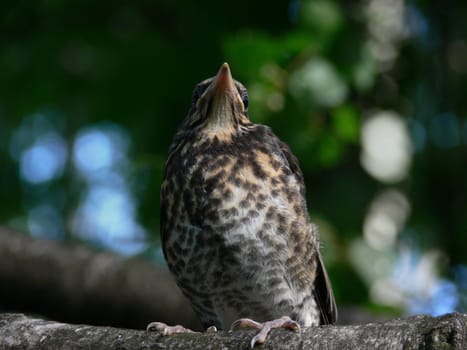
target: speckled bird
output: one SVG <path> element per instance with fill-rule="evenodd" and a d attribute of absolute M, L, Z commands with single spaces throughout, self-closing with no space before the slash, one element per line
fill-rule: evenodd
<path fill-rule="evenodd" d="M 318 228 L 310 220 L 305 199 L 304 179 L 297 160 L 287 145 L 276 137 L 268 126 L 251 123 L 248 114 L 248 95 L 245 86 L 232 78 L 228 64 L 224 63 L 215 77 L 203 81 L 194 88 L 190 111 L 176 134 L 167 159 L 161 193 L 161 234 L 164 254 L 170 269 L 183 293 L 187 296 L 204 327 L 210 330 L 243 327 L 253 327 L 259 331 L 252 340 L 251 345 L 264 342 L 270 329 L 282 327 L 297 330 L 302 327 L 334 323 L 338 315 L 331 285 L 320 254 Z M 148 329 L 160 329 L 166 334 L 189 331 L 180 325 L 172 327 L 157 322 L 149 324 Z"/>

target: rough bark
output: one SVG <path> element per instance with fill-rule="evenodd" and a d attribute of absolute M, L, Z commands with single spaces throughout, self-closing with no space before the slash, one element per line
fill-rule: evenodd
<path fill-rule="evenodd" d="M 250 340 L 255 331 L 245 330 L 202 334 L 198 333 L 181 334 L 164 337 L 157 333 L 116 328 L 66 324 L 32 318 L 19 314 L 0 314 L 0 349 L 13 349 L 20 350 L 33 349 L 37 350 L 44 349 L 180 349 L 248 349 Z M 287 330 L 273 330 L 261 349 L 353 349 L 467 349 L 467 314 L 454 313 L 435 318 L 423 315 L 396 319 L 384 322 L 350 326 L 331 326 L 303 329 L 297 333 Z"/>

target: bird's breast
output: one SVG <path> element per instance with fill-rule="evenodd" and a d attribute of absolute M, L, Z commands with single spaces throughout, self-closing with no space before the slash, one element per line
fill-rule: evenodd
<path fill-rule="evenodd" d="M 256 317 L 281 317 L 269 312 L 268 305 L 276 305 L 274 312 L 287 314 L 297 305 L 303 304 L 311 292 L 310 285 L 314 271 L 305 267 L 312 257 L 313 251 L 311 247 L 314 243 L 308 229 L 309 221 L 305 203 L 297 178 L 280 155 L 260 144 L 238 144 L 215 142 L 203 147 L 207 142 L 180 149 L 167 166 L 167 172 L 162 191 L 162 211 L 166 213 L 163 229 L 165 233 L 165 249 L 168 262 L 180 285 L 189 297 L 206 293 L 217 315 L 229 314 L 230 295 L 243 295 L 246 302 L 240 309 L 233 307 L 237 312 Z M 302 294 L 302 286 L 307 286 Z"/>

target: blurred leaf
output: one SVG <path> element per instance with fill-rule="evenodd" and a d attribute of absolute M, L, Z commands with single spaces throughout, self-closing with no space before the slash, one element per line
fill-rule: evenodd
<path fill-rule="evenodd" d="M 338 142 L 338 141 L 334 136 L 330 135 L 323 135 L 318 144 L 318 150 L 317 155 L 320 162 L 321 166 L 327 167 L 335 165 L 340 160 L 343 149 L 342 144 Z"/>
<path fill-rule="evenodd" d="M 366 91 L 372 87 L 376 78 L 377 71 L 376 70 L 376 63 L 368 49 L 368 45 L 362 45 L 360 52 L 360 56 L 356 64 L 353 68 L 353 82 L 356 88 L 361 91 Z"/>
<path fill-rule="evenodd" d="M 261 68 L 265 63 L 279 61 L 285 57 L 287 51 L 277 43 L 276 39 L 264 33 L 256 32 L 242 32 L 233 36 L 229 36 L 224 41 L 223 48 L 226 55 L 229 59 L 234 75 L 240 80 L 244 80 L 244 77 L 253 77 L 257 76 Z"/>
<path fill-rule="evenodd" d="M 339 107 L 335 109 L 332 113 L 332 118 L 334 131 L 337 137 L 341 140 L 346 142 L 357 143 L 359 136 L 359 132 L 360 126 L 357 112 L 353 106 L 347 104 Z"/>
<path fill-rule="evenodd" d="M 342 17 L 341 10 L 335 2 L 327 0 L 306 0 L 302 1 L 301 22 L 304 29 L 312 32 L 313 34 L 323 36 L 329 35 L 336 32 L 341 24 L 343 19 Z"/>

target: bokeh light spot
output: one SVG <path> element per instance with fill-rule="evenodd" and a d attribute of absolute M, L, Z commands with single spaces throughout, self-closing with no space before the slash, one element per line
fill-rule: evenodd
<path fill-rule="evenodd" d="M 381 111 L 375 113 L 366 120 L 363 125 L 361 135 L 362 150 L 361 159 L 362 165 L 369 174 L 381 181 L 387 183 L 395 183 L 405 178 L 410 168 L 412 153 L 412 145 L 407 126 L 400 116 L 394 112 L 390 111 Z"/>
<path fill-rule="evenodd" d="M 67 157 L 67 153 L 65 141 L 57 133 L 49 133 L 42 136 L 30 147 L 24 150 L 21 156 L 20 163 L 20 172 L 23 179 L 34 184 L 40 183 L 52 180 L 62 175 Z"/>
<path fill-rule="evenodd" d="M 101 169 L 110 167 L 113 162 L 113 151 L 111 142 L 106 134 L 99 130 L 91 130 L 82 133 L 78 136 L 74 146 L 73 155 L 74 163 L 78 170 L 84 174 L 87 174 Z"/>
<path fill-rule="evenodd" d="M 397 236 L 403 227 L 410 211 L 410 204 L 407 198 L 402 192 L 395 190 L 387 190 L 378 195 L 373 201 L 365 219 L 364 226 L 364 237 L 368 244 L 373 248 L 379 250 L 386 250 L 392 247 L 395 243 Z"/>
<path fill-rule="evenodd" d="M 291 75 L 290 82 L 290 91 L 298 100 L 313 101 L 320 106 L 331 107 L 341 104 L 347 96 L 348 92 L 348 88 L 345 81 L 339 75 L 332 64 L 328 61 L 319 57 L 315 57 L 310 60 L 302 67 Z"/>
<path fill-rule="evenodd" d="M 131 255 L 139 252 L 147 246 L 144 229 L 137 221 L 136 209 L 137 204 L 133 195 L 130 190 L 126 175 L 127 165 L 129 161 L 127 154 L 130 142 L 130 136 L 116 124 L 108 124 L 87 128 L 81 131 L 76 138 L 73 150 L 73 160 L 76 168 L 83 176 L 87 191 L 74 214 L 72 222 L 72 230 L 73 234 L 124 255 Z"/>

